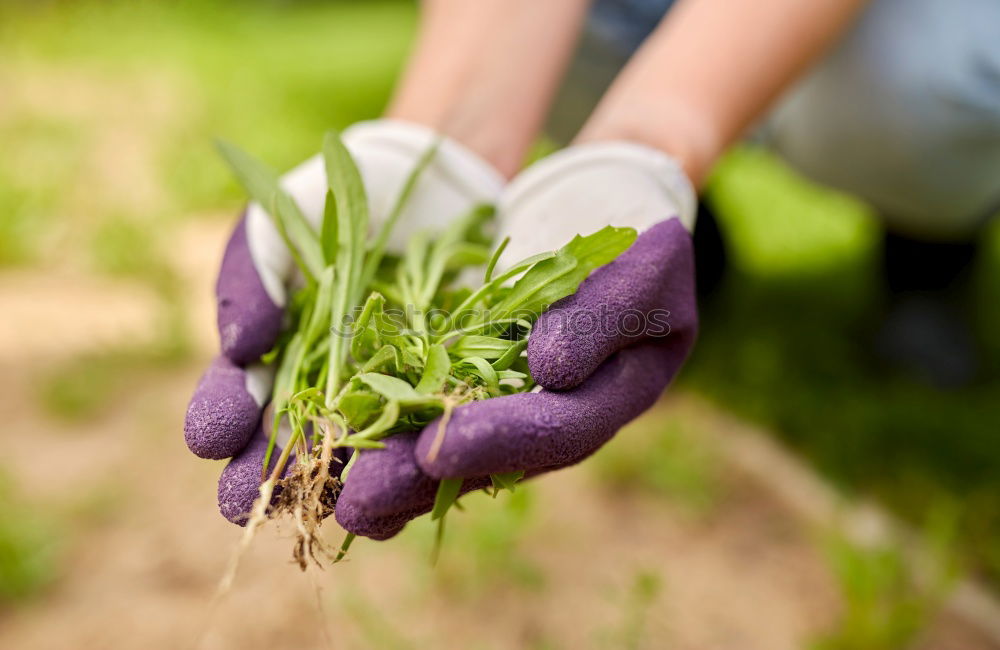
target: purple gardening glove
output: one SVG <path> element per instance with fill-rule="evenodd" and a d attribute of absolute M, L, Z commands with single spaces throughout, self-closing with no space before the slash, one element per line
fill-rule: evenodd
<path fill-rule="evenodd" d="M 343 527 L 380 540 L 396 534 L 409 519 L 431 509 L 438 479 L 465 477 L 464 491 L 489 484 L 488 474 L 522 470 L 529 476 L 577 463 L 605 444 L 621 427 L 651 406 L 676 374 L 694 342 L 697 328 L 692 241 L 694 194 L 680 167 L 665 154 L 632 144 L 612 143 L 580 146 L 556 154 L 526 170 L 508 186 L 500 205 L 501 233 L 511 235 L 512 241 L 500 263 L 510 264 L 532 253 L 560 247 L 576 233 L 588 234 L 607 224 L 636 227 L 642 233 L 632 247 L 612 263 L 595 271 L 573 295 L 558 302 L 539 317 L 526 349 L 531 373 L 544 390 L 465 404 L 452 414 L 439 451 L 431 453 L 439 422 L 433 422 L 421 434 L 391 437 L 389 449 L 362 453 L 338 502 L 336 518 Z M 353 473 L 364 468 L 367 477 L 356 481 Z"/>
<path fill-rule="evenodd" d="M 218 317 L 221 351 L 201 379 L 190 402 L 185 421 L 185 440 L 193 453 L 207 459 L 231 458 L 219 481 L 219 507 L 224 516 L 235 523 L 245 523 L 258 493 L 264 450 L 269 436 L 263 431 L 261 414 L 270 397 L 274 369 L 259 363 L 260 356 L 271 349 L 282 327 L 288 286 L 295 281 L 295 264 L 271 221 L 259 205 L 251 204 L 236 228 L 226 248 L 217 284 Z M 401 250 L 409 236 L 419 230 L 443 228 L 449 221 L 479 203 L 495 201 L 503 181 L 491 166 L 458 144 L 415 124 L 381 120 L 356 125 L 343 132 L 343 140 L 358 164 L 368 194 L 373 229 L 385 219 L 416 162 L 434 142 L 439 142 L 436 154 L 417 184 L 389 242 L 390 249 Z M 317 155 L 283 177 L 282 184 L 314 226 L 319 227 L 327 188 L 322 158 Z M 279 449 L 287 438 L 278 435 Z M 363 480 L 366 472 L 354 470 Z"/>

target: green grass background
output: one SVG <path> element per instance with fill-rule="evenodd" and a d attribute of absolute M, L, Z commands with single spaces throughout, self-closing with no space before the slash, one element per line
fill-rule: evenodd
<path fill-rule="evenodd" d="M 0 113 L 0 268 L 43 266 L 64 255 L 78 256 L 101 271 L 145 278 L 169 296 L 172 282 L 157 259 L 157 232 L 181 220 L 236 213 L 242 196 L 212 151 L 212 137 L 226 137 L 283 169 L 314 153 L 324 130 L 379 115 L 407 50 L 417 11 L 410 2 L 27 2 L 0 4 L 0 82 L 7 85 L 51 77 L 97 81 L 98 86 L 126 89 L 116 108 L 140 125 L 148 121 L 157 181 L 164 191 L 140 211 L 104 187 L 85 184 L 94 116 L 26 109 L 22 104 Z M 868 209 L 852 199 L 811 185 L 764 152 L 740 147 L 721 163 L 708 190 L 730 245 L 733 264 L 719 299 L 704 312 L 701 343 L 679 382 L 772 430 L 848 493 L 873 495 L 917 524 L 943 502 L 959 512 L 960 543 L 966 557 L 981 571 L 1000 578 L 1000 338 L 1000 238 L 996 228 L 988 235 L 976 273 L 978 327 L 985 342 L 984 363 L 993 379 L 959 391 L 939 392 L 870 363 L 865 344 L 879 311 L 878 223 Z M 50 386 L 52 405 L 73 415 L 94 396 L 94 384 L 81 399 L 72 384 Z M 127 90 L 152 85 L 173 118 L 155 117 L 157 101 L 136 102 L 132 115 Z M 75 102 L 44 89 L 38 102 Z M 97 392 L 116 390 L 110 379 Z"/>

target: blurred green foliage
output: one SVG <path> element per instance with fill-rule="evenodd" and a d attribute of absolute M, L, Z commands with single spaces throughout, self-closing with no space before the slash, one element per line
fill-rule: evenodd
<path fill-rule="evenodd" d="M 495 499 L 481 491 L 464 495 L 458 502 L 460 507 L 451 510 L 448 515 L 439 560 L 433 568 L 426 562 L 416 562 L 433 570 L 425 577 L 438 589 L 450 597 L 463 602 L 478 598 L 487 598 L 497 590 L 507 589 L 526 594 L 542 592 L 545 586 L 545 575 L 534 561 L 522 552 L 521 543 L 534 525 L 534 497 L 530 484 L 518 484 L 514 492 L 502 491 Z M 430 558 L 436 532 L 436 524 L 424 518 L 409 524 L 403 535 L 420 555 Z"/>
<path fill-rule="evenodd" d="M 105 349 L 87 351 L 60 361 L 42 372 L 37 382 L 40 402 L 47 412 L 65 420 L 84 420 L 93 418 L 109 410 L 134 381 L 152 368 L 161 370 L 175 366 L 189 357 L 191 344 L 185 312 L 185 300 L 179 280 L 155 237 L 156 231 L 134 219 L 110 217 L 95 224 L 89 246 L 89 260 L 96 271 L 112 276 L 134 280 L 148 285 L 158 297 L 159 316 L 156 320 L 156 329 L 151 341 L 142 343 L 127 342 Z"/>
<path fill-rule="evenodd" d="M 946 499 L 962 503 L 960 545 L 986 573 L 1000 578 L 1000 444 L 997 435 L 1000 412 L 1000 298 L 1000 228 L 994 228 L 985 237 L 977 271 L 977 307 L 984 350 L 985 379 L 961 390 L 943 391 L 897 374 L 875 362 L 871 347 L 882 309 L 877 225 L 869 211 L 853 201 L 803 180 L 774 158 L 757 150 L 744 148 L 734 151 L 716 171 L 709 193 L 730 246 L 734 266 L 718 298 L 703 307 L 701 339 L 681 379 L 722 406 L 766 426 L 807 457 L 847 492 L 874 495 L 919 526 L 932 504 Z"/>
<path fill-rule="evenodd" d="M 4 142 L 4 156 L 0 157 L 0 267 L 28 263 L 36 260 L 47 235 L 55 223 L 64 188 L 70 187 L 82 161 L 83 135 L 80 128 L 63 120 L 16 112 L 11 115 L 0 114 L 0 142 Z M 5 69 L 0 63 L 0 73 Z"/>
<path fill-rule="evenodd" d="M 159 371 L 176 366 L 188 357 L 189 341 L 174 331 L 166 329 L 152 343 L 143 345 L 129 345 L 84 353 L 69 358 L 45 369 L 37 379 L 36 389 L 40 403 L 47 413 L 67 421 L 86 421 L 107 413 L 122 395 L 126 395 L 137 379 L 154 370 Z"/>
<path fill-rule="evenodd" d="M 11 479 L 0 469 L 0 605 L 17 602 L 29 598 L 53 581 L 58 574 L 58 536 L 54 521 L 49 519 L 42 508 L 37 508 L 17 492 Z"/>
<path fill-rule="evenodd" d="M 235 211 L 243 196 L 212 149 L 212 137 L 223 136 L 286 169 L 313 153 L 325 130 L 379 115 L 408 46 L 417 7 L 408 2 L 303 3 L 182 0 L 170 3 L 84 0 L 76 3 L 0 3 L 0 78 L 24 100 L 12 103 L 13 115 L 0 111 L 0 135 L 6 154 L 0 162 L 0 238 L 0 265 L 31 261 L 40 244 L 42 226 L 68 217 L 79 218 L 82 203 L 90 203 L 97 214 L 118 202 L 110 187 L 82 187 L 81 166 L 91 166 L 84 149 L 93 146 L 98 126 L 118 131 L 122 149 L 149 149 L 157 180 L 164 190 L 139 218 L 187 216 L 224 207 Z M 136 172 L 125 157 L 120 173 L 125 181 Z"/>
<path fill-rule="evenodd" d="M 357 584 L 349 583 L 339 587 L 336 598 L 336 607 L 350 616 L 357 634 L 362 637 L 367 647 L 389 650 L 412 650 L 421 647 L 420 643 L 412 639 L 411 631 L 399 629 L 393 622 L 391 615 L 386 615 L 378 602 L 371 600 Z"/>
<path fill-rule="evenodd" d="M 959 574 L 959 564 L 954 556 L 955 508 L 938 503 L 929 514 L 923 537 L 931 554 L 923 560 L 922 580 L 918 580 L 905 555 L 893 544 L 858 545 L 838 535 L 826 539 L 826 555 L 844 601 L 844 609 L 834 627 L 810 644 L 814 650 L 900 650 L 911 647 L 936 614 Z"/>
<path fill-rule="evenodd" d="M 672 499 L 692 514 L 707 514 L 718 499 L 722 485 L 718 474 L 719 460 L 708 447 L 707 441 L 689 423 L 662 412 L 658 417 L 645 417 L 628 426 L 613 444 L 609 445 L 593 458 L 589 465 L 594 473 L 598 485 L 612 493 L 641 492 Z"/>
<path fill-rule="evenodd" d="M 624 593 L 618 594 L 617 601 L 620 611 L 620 619 L 615 627 L 599 631 L 597 635 L 597 647 L 619 650 L 639 650 L 645 647 L 651 647 L 646 643 L 647 629 L 651 622 L 650 617 L 651 610 L 659 598 L 663 589 L 662 577 L 654 571 L 639 569 L 631 577 L 631 581 Z"/>

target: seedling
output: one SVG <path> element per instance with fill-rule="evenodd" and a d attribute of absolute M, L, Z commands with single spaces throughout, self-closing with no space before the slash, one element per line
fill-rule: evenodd
<path fill-rule="evenodd" d="M 325 136 L 323 150 L 328 186 L 323 224 L 317 234 L 292 198 L 279 187 L 278 173 L 231 145 L 221 142 L 219 149 L 252 199 L 265 207 L 291 253 L 305 284 L 289 299 L 289 326 L 263 360 L 276 366 L 270 421 L 271 436 L 264 461 L 259 502 L 248 526 L 249 534 L 269 516 L 291 514 L 298 530 L 295 556 L 302 569 L 319 552 L 336 562 L 344 557 L 353 538 L 350 534 L 338 551 L 326 547 L 317 533 L 321 520 L 332 512 L 341 485 L 359 455 L 383 447 L 383 438 L 400 432 L 419 430 L 442 416 L 430 455 L 440 450 L 451 410 L 465 403 L 531 390 L 534 386 L 524 353 L 533 323 L 547 306 L 573 293 L 592 270 L 613 260 L 636 239 L 634 229 L 607 227 L 587 236 L 576 236 L 561 249 L 532 257 L 495 274 L 506 239 L 491 253 L 484 228 L 495 212 L 485 204 L 455 218 L 443 233 L 413 235 L 402 255 L 389 254 L 385 244 L 423 170 L 432 162 L 437 147 L 431 147 L 416 164 L 387 219 L 371 234 L 368 202 L 357 166 L 336 132 Z M 445 516 L 461 493 L 462 479 L 441 480 L 431 515 L 442 533 Z M 485 265 L 485 275 L 479 288 L 462 286 L 463 271 Z M 493 490 L 514 489 L 522 473 L 492 476 Z M 340 472 L 329 472 L 338 448 L 350 449 L 350 459 Z M 278 451 L 276 434 L 283 425 L 291 432 L 287 443 Z"/>

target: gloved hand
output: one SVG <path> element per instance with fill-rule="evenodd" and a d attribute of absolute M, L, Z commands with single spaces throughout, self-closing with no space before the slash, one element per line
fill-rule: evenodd
<path fill-rule="evenodd" d="M 192 452 L 206 459 L 234 458 L 223 471 L 219 484 L 219 505 L 223 515 L 235 523 L 245 523 L 258 493 L 264 451 L 268 437 L 262 428 L 261 412 L 269 400 L 274 370 L 259 363 L 259 357 L 271 348 L 281 329 L 289 285 L 295 281 L 295 264 L 272 222 L 259 205 L 251 203 L 226 247 L 217 283 L 218 317 L 221 352 L 201 379 L 190 402 L 185 421 L 185 439 Z M 502 179 L 488 163 L 455 142 L 445 139 L 414 189 L 389 242 L 389 248 L 400 251 L 410 235 L 419 230 L 441 228 L 480 202 L 495 202 L 502 186 Z M 377 228 L 385 219 L 416 162 L 438 137 L 426 127 L 395 121 L 379 120 L 355 125 L 344 131 L 342 139 L 356 160 L 369 198 L 372 229 Z M 287 174 L 281 182 L 307 218 L 318 229 L 327 188 L 322 156 L 315 156 Z"/>
<path fill-rule="evenodd" d="M 338 523 L 355 533 L 382 540 L 397 533 L 408 520 L 431 509 L 438 479 L 462 477 L 464 491 L 488 485 L 488 474 L 524 470 L 526 477 L 580 462 L 609 440 L 619 428 L 651 406 L 680 368 L 695 339 L 697 326 L 692 241 L 695 200 L 691 185 L 678 165 L 664 153 L 626 142 L 580 145 L 557 153 L 527 169 L 507 187 L 499 205 L 500 232 L 513 238 L 500 263 L 510 264 L 529 255 L 563 246 L 575 233 L 587 234 L 607 225 L 635 227 L 641 234 L 631 248 L 610 264 L 595 271 L 574 294 L 556 303 L 539 318 L 530 336 L 527 352 L 530 371 L 543 390 L 466 404 L 453 412 L 437 452 L 432 451 L 440 422 L 430 423 L 422 433 L 390 436 L 386 450 L 363 451 L 352 471 L 335 508 Z"/>

